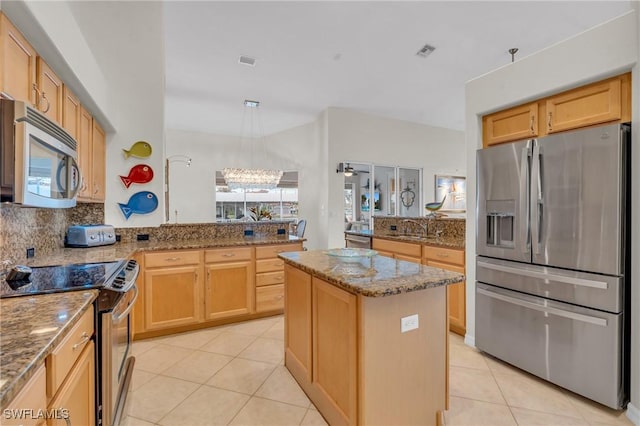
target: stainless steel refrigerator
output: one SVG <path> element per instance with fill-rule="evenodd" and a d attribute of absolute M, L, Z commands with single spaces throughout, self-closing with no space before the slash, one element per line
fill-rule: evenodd
<path fill-rule="evenodd" d="M 630 301 L 629 293 L 630 239 L 630 124 L 616 124 L 569 132 L 477 150 L 476 318 L 476 346 L 483 351 L 562 387 L 613 408 L 622 408 L 628 402 Z"/>

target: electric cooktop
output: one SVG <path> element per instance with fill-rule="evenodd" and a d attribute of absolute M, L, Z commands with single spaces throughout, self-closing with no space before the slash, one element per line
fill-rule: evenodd
<path fill-rule="evenodd" d="M 120 261 L 97 263 L 74 264 L 57 266 L 33 267 L 29 281 L 6 281 L 4 276 L 0 281 L 0 298 L 61 292 L 103 288 L 106 284 L 111 282 L 115 275 L 123 269 L 125 261 Z"/>

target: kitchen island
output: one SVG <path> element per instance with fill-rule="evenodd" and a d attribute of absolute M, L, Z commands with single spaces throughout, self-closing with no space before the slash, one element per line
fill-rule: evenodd
<path fill-rule="evenodd" d="M 447 389 L 447 326 L 446 285 L 463 281 L 465 275 L 378 255 L 369 258 L 345 259 L 328 255 L 324 250 L 279 254 L 285 262 L 285 365 L 328 422 L 333 425 L 348 424 L 442 425 L 442 413 L 445 409 Z"/>

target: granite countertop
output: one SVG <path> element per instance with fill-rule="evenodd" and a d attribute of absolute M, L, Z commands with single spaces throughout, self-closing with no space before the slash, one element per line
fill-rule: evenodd
<path fill-rule="evenodd" d="M 287 263 L 352 293 L 368 297 L 377 297 L 388 296 L 461 282 L 466 278 L 462 274 L 378 255 L 368 258 L 363 258 L 353 263 L 342 260 L 337 257 L 328 255 L 325 250 L 313 250 L 301 252 L 282 253 L 278 255 Z"/>
<path fill-rule="evenodd" d="M 28 296 L 0 299 L 0 365 L 0 409 L 4 409 L 25 385 L 45 359 L 62 340 L 98 296 L 98 289 L 87 291 L 76 291 L 34 296 Z"/>
<path fill-rule="evenodd" d="M 34 267 L 41 266 L 62 265 L 74 263 L 85 263 L 106 262 L 129 258 L 138 252 L 180 249 L 195 249 L 229 247 L 281 244 L 300 242 L 306 241 L 306 239 L 288 235 L 280 236 L 274 236 L 238 238 L 192 239 L 165 241 L 142 241 L 126 243 L 117 243 L 113 245 L 88 248 L 63 248 L 53 254 L 32 258 L 26 264 Z"/>
<path fill-rule="evenodd" d="M 465 249 L 465 240 L 462 238 L 457 238 L 445 236 L 438 237 L 438 238 L 429 236 L 427 237 L 416 235 L 394 234 L 377 232 L 370 230 L 353 231 L 345 231 L 346 234 L 385 239 L 396 241 L 407 242 L 419 244 L 424 244 L 437 247 L 461 249 Z M 458 219 L 449 219 L 453 221 Z"/>

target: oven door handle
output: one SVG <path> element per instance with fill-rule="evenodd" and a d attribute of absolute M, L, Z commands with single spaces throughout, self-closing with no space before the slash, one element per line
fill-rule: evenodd
<path fill-rule="evenodd" d="M 112 320 L 115 324 L 116 323 L 118 322 L 129 314 L 133 308 L 136 300 L 137 300 L 139 292 L 137 287 L 134 283 L 132 290 L 134 291 L 134 295 L 133 298 L 129 304 L 125 311 L 118 315 L 114 315 Z"/>

